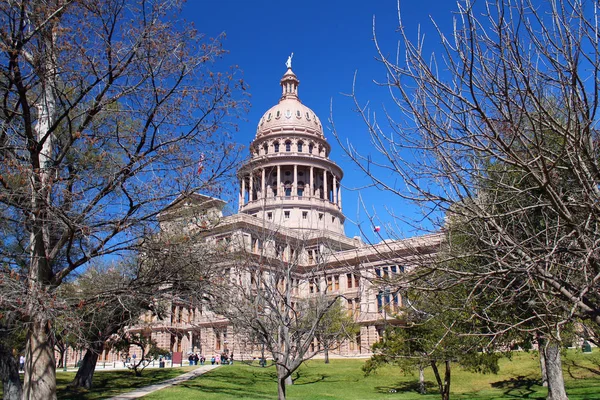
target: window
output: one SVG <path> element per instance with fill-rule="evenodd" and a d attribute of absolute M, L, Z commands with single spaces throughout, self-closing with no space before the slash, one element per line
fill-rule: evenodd
<path fill-rule="evenodd" d="M 279 152 L 279 142 L 275 142 L 274 145 L 274 152 L 277 153 Z"/>
<path fill-rule="evenodd" d="M 267 214 L 267 218 L 268 220 L 272 220 L 272 212 L 268 212 Z"/>
<path fill-rule="evenodd" d="M 322 220 L 324 215 L 323 213 L 319 213 L 319 220 Z"/>
<path fill-rule="evenodd" d="M 290 211 L 284 211 L 284 217 L 287 219 L 291 218 L 290 217 Z"/>
<path fill-rule="evenodd" d="M 334 223 L 335 222 L 335 218 L 333 215 L 332 218 L 331 222 Z"/>
<path fill-rule="evenodd" d="M 347 284 L 347 288 L 350 289 L 354 287 L 353 284 L 354 283 L 353 274 L 349 274 L 351 273 L 347 274 L 346 273 Z"/>
<path fill-rule="evenodd" d="M 302 217 L 305 221 L 307 218 L 308 212 L 304 211 L 302 213 Z"/>
<path fill-rule="evenodd" d="M 298 183 L 297 194 L 300 197 L 304 196 L 303 195 L 305 184 L 303 181 L 299 181 Z"/>
<path fill-rule="evenodd" d="M 385 290 L 380 290 L 377 296 L 377 302 L 378 312 L 386 312 L 395 313 L 399 310 L 400 304 L 400 298 L 397 292 L 391 292 L 389 288 L 383 289 Z"/>
<path fill-rule="evenodd" d="M 263 147 L 264 154 L 268 154 L 268 145 L 266 144 L 264 144 Z"/>
<path fill-rule="evenodd" d="M 314 144 L 312 143 L 310 143 L 308 147 L 308 153 L 311 154 L 313 153 Z"/>
<path fill-rule="evenodd" d="M 298 142 L 297 146 L 297 150 L 298 152 L 302 152 L 303 150 L 303 142 Z"/>
<path fill-rule="evenodd" d="M 290 152 L 291 150 L 291 143 L 290 141 L 286 141 L 285 144 L 286 152 Z"/>
<path fill-rule="evenodd" d="M 339 290 L 339 275 L 334 275 L 336 276 L 331 276 L 327 277 L 327 285 L 328 291 L 335 291 Z"/>
<path fill-rule="evenodd" d="M 290 197 L 291 196 L 291 192 L 292 188 L 291 187 L 291 183 L 290 181 L 286 181 L 284 184 L 284 192 L 286 197 Z"/>

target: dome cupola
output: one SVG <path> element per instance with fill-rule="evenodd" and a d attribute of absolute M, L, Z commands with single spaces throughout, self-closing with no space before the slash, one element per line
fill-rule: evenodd
<path fill-rule="evenodd" d="M 310 108 L 302 104 L 298 96 L 298 87 L 300 82 L 292 69 L 290 56 L 286 64 L 287 69 L 280 81 L 282 94 L 277 104 L 265 112 L 258 124 L 256 136 L 250 147 L 252 158 L 237 172 L 240 180 L 239 211 L 263 219 L 267 222 L 288 228 L 306 231 L 330 231 L 343 234 L 344 216 L 341 209 L 341 181 L 344 171 L 328 158 L 331 148 L 324 136 L 320 120 Z"/>

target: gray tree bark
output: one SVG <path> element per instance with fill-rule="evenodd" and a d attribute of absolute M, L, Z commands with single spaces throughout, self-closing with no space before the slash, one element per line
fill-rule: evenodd
<path fill-rule="evenodd" d="M 547 342 L 544 348 L 544 353 L 547 377 L 548 395 L 547 400 L 569 400 L 565 390 L 560 349 L 560 343 L 551 339 L 547 341 Z"/>

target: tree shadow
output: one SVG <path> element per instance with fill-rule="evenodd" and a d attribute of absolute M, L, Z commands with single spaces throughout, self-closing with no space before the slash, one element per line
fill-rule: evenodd
<path fill-rule="evenodd" d="M 567 360 L 562 363 L 567 367 L 567 371 L 570 377 L 574 379 L 580 379 L 578 372 L 582 370 L 590 373 L 594 375 L 600 375 L 600 363 L 598 363 L 598 360 L 590 360 L 594 363 L 594 367 L 590 367 L 577 362 L 574 360 Z"/>
<path fill-rule="evenodd" d="M 538 391 L 533 386 L 540 386 L 541 382 L 539 380 L 520 375 L 506 380 L 491 383 L 492 388 L 504 389 L 504 395 L 515 398 L 540 398 L 538 397 L 530 397 Z"/>
<path fill-rule="evenodd" d="M 419 393 L 419 381 L 401 381 L 393 385 L 379 386 L 374 388 L 380 393 L 389 393 L 414 392 Z M 427 382 L 426 380 L 425 385 L 426 394 L 431 394 L 437 392 L 437 386 L 432 382 Z"/>
<path fill-rule="evenodd" d="M 306 376 L 301 375 L 301 371 L 296 371 L 293 375 L 293 379 L 294 385 L 298 385 L 297 386 L 313 384 L 324 381 L 328 378 L 331 376 L 324 374 L 319 374 L 315 375 L 311 374 L 305 377 Z"/>

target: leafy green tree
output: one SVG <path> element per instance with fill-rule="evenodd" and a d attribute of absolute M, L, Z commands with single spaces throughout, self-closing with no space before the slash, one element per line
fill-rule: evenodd
<path fill-rule="evenodd" d="M 423 373 L 426 367 L 431 367 L 442 399 L 446 400 L 450 398 L 451 377 L 451 367 L 454 362 L 466 369 L 481 373 L 498 373 L 498 361 L 502 354 L 494 351 L 493 345 L 474 334 L 473 327 L 469 327 L 471 332 L 466 331 L 467 326 L 461 326 L 456 317 L 446 310 L 433 314 L 421 309 L 417 310 L 417 301 L 408 309 L 404 310 L 402 325 L 389 327 L 384 333 L 383 338 L 372 346 L 373 355 L 362 368 L 366 375 L 375 372 L 382 364 L 395 364 L 405 373 L 412 373 L 416 368 L 419 372 L 419 392 L 423 394 L 427 391 Z M 444 371 L 442 376 L 440 369 L 443 364 Z M 428 310 L 435 308 L 432 303 Z M 429 301 L 434 300 L 428 296 Z"/>

